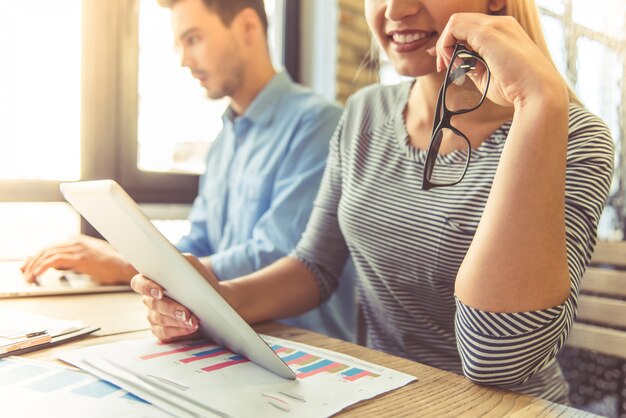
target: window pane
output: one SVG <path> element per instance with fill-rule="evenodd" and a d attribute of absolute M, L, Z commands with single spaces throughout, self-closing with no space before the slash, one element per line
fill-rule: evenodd
<path fill-rule="evenodd" d="M 564 28 L 562 22 L 557 19 L 543 15 L 541 19 L 542 26 L 550 53 L 557 67 L 561 74 L 567 77 L 567 59 Z"/>
<path fill-rule="evenodd" d="M 545 9 L 557 14 L 561 15 L 565 13 L 565 6 L 566 0 L 537 0 L 537 5 L 541 8 Z"/>
<path fill-rule="evenodd" d="M 626 39 L 625 11 L 624 0 L 603 0 L 600 4 L 596 2 L 587 0 L 573 0 L 573 8 L 572 12 L 574 22 L 591 29 L 619 39 Z"/>
<path fill-rule="evenodd" d="M 615 51 L 598 42 L 585 38 L 580 38 L 577 43 L 578 51 L 578 59 L 577 66 L 578 80 L 576 88 L 578 94 L 588 109 L 602 118 L 611 129 L 614 141 L 620 143 L 620 105 L 622 101 L 621 88 L 621 82 L 624 76 L 621 55 Z"/>
<path fill-rule="evenodd" d="M 81 52 L 81 2 L 76 0 L 2 0 L 0 8 L 0 54 L 2 61 L 0 68 L 0 149 L 0 179 L 78 180 L 80 176 L 80 102 Z"/>
<path fill-rule="evenodd" d="M 159 7 L 154 0 L 141 0 L 139 15 L 139 108 L 138 131 L 138 168 L 145 171 L 202 173 L 204 169 L 204 159 L 206 152 L 222 127 L 221 116 L 228 103 L 227 99 L 216 101 L 207 98 L 204 90 L 197 81 L 191 77 L 188 70 L 180 67 L 180 59 L 173 49 L 174 38 L 171 29 L 170 13 L 168 9 Z M 274 40 L 272 18 L 276 1 L 265 1 L 270 23 L 268 38 Z"/>
<path fill-rule="evenodd" d="M 615 145 L 615 167 L 622 167 L 622 131 L 620 126 L 623 122 L 620 115 L 621 104 L 623 99 L 620 84 L 624 76 L 621 55 L 600 43 L 586 38 L 580 38 L 577 43 L 578 51 L 577 71 L 578 75 L 578 82 L 576 87 L 577 93 L 588 109 L 602 118 L 610 128 Z M 618 215 L 614 209 L 608 208 L 604 213 L 598 228 L 599 237 L 603 239 L 622 239 L 622 233 L 619 229 Z M 614 176 L 610 193 L 614 194 L 619 188 L 619 176 Z"/>

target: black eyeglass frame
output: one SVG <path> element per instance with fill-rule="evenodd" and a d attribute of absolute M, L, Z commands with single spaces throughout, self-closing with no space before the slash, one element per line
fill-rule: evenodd
<path fill-rule="evenodd" d="M 482 105 L 486 97 L 488 91 L 491 75 L 488 65 L 480 55 L 469 49 L 463 43 L 457 43 L 456 45 L 441 88 L 439 92 L 433 125 L 433 129 L 424 167 L 422 182 L 422 190 L 429 190 L 436 187 L 444 187 L 456 185 L 464 178 L 471 158 L 471 144 L 467 136 L 451 124 L 451 118 L 456 115 L 468 113 L 475 110 Z M 471 108 L 452 111 L 445 106 L 445 98 L 448 87 L 457 77 L 452 77 L 452 64 L 461 53 L 469 55 L 473 58 L 482 62 L 485 66 L 487 73 L 487 81 L 481 98 L 477 105 Z M 457 135 L 461 137 L 467 142 L 468 148 L 468 157 L 462 174 L 456 182 L 442 184 L 432 183 L 429 179 L 431 176 L 434 168 L 434 164 L 439 152 L 443 136 L 438 138 L 438 134 L 443 129 L 449 129 Z"/>

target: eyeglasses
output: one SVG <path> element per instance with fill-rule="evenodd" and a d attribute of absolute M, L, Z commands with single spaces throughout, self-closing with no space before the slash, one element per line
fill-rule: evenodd
<path fill-rule="evenodd" d="M 471 143 L 463 133 L 451 125 L 451 118 L 456 115 L 464 114 L 477 109 L 484 102 L 490 81 L 490 71 L 485 61 L 476 53 L 470 50 L 461 43 L 457 43 L 442 86 L 439 92 L 433 125 L 433 131 L 425 162 L 422 184 L 422 189 L 427 190 L 437 187 L 451 186 L 460 182 L 465 175 L 471 156 Z M 482 90 L 471 80 L 483 77 L 486 73 L 486 81 Z M 453 150 L 449 154 L 439 157 L 439 151 L 443 144 L 445 150 Z"/>

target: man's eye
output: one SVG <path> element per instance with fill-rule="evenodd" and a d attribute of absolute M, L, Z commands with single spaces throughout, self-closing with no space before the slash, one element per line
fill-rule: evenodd
<path fill-rule="evenodd" d="M 187 40 L 187 44 L 190 46 L 192 46 L 196 44 L 199 40 L 199 37 L 195 36 L 190 36 Z"/>

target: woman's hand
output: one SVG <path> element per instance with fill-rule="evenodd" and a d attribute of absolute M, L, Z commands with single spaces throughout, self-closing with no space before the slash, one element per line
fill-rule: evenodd
<path fill-rule="evenodd" d="M 485 60 L 491 71 L 491 80 L 487 98 L 498 105 L 519 108 L 531 100 L 550 98 L 567 103 L 567 86 L 552 63 L 532 41 L 514 18 L 507 16 L 494 16 L 476 13 L 459 13 L 451 16 L 436 45 L 437 66 L 440 71 L 449 65 L 456 43 L 462 42 L 475 51 Z M 474 80 L 480 89 L 485 87 L 486 76 Z"/>
<path fill-rule="evenodd" d="M 148 313 L 147 318 L 151 325 L 153 334 L 160 340 L 164 342 L 171 342 L 184 339 L 200 338 L 201 336 L 198 330 L 199 322 L 198 318 L 193 315 L 189 309 L 177 302 L 169 298 L 164 296 L 164 289 L 153 281 L 139 274 L 134 276 L 131 282 L 132 289 L 143 296 L 142 300 L 148 309 Z M 196 258 L 190 255 L 185 255 L 188 260 L 203 276 L 213 287 L 220 291 L 220 283 L 210 270 L 206 267 Z"/>

